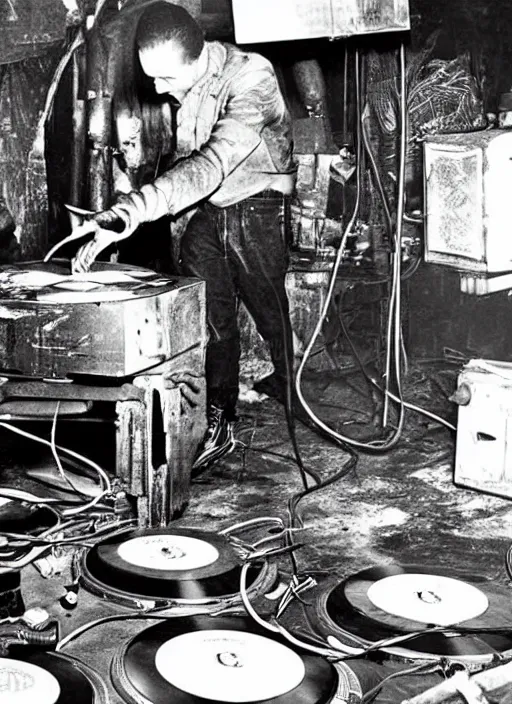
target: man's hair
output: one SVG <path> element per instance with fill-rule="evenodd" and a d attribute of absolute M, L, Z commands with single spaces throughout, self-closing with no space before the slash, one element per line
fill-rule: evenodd
<path fill-rule="evenodd" d="M 196 60 L 200 55 L 204 45 L 204 38 L 202 30 L 196 21 L 184 8 L 174 4 L 161 1 L 152 4 L 143 11 L 138 23 L 136 35 L 136 43 L 139 49 L 149 49 L 169 41 L 177 42 L 182 48 L 185 61 L 191 62 Z"/>

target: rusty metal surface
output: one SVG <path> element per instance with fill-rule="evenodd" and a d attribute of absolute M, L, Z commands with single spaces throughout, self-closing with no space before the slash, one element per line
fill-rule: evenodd
<path fill-rule="evenodd" d="M 196 279 L 174 278 L 160 278 L 161 284 L 153 286 L 142 281 L 122 300 L 95 301 L 75 303 L 41 301 L 35 300 L 18 300 L 0 292 L 0 368 L 31 376 L 50 378 L 62 378 L 74 374 L 87 374 L 114 377 L 130 376 L 163 362 L 204 341 L 204 283 Z"/>
<path fill-rule="evenodd" d="M 0 191 L 18 228 L 17 234 L 25 256 L 37 256 L 43 253 L 47 235 L 46 230 L 47 206 L 45 160 L 33 157 L 31 150 L 37 131 L 38 121 L 44 105 L 48 85 L 60 54 L 58 49 L 47 50 L 43 56 L 28 59 L 0 67 Z M 2 43 L 1 36 L 4 30 L 0 18 L 0 48 Z"/>
<path fill-rule="evenodd" d="M 49 46 L 60 43 L 65 39 L 67 27 L 67 10 L 65 4 L 59 0 L 9 0 L 0 4 L 0 64 L 14 62 L 43 53 Z"/>
<path fill-rule="evenodd" d="M 29 380 L 17 381 L 10 380 L 0 386 L 0 398 L 4 399 L 25 398 L 63 400 L 79 400 L 112 402 L 125 401 L 143 401 L 143 394 L 138 387 L 126 382 L 120 386 L 96 386 L 77 383 L 64 384 L 41 380 L 27 381 Z"/>

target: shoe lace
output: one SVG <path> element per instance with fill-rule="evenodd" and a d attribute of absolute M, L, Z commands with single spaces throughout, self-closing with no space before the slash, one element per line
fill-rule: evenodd
<path fill-rule="evenodd" d="M 207 421 L 209 431 L 214 428 L 218 425 L 222 418 L 224 412 L 222 408 L 211 407 L 208 412 L 208 419 Z"/>

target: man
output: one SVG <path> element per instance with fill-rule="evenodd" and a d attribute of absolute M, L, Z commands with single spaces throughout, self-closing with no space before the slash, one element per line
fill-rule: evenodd
<path fill-rule="evenodd" d="M 197 472 L 234 448 L 233 424 L 236 418 L 240 348 L 237 314 L 238 302 L 241 298 L 269 346 L 274 368 L 273 382 L 283 391 L 290 376 L 292 339 L 285 286 L 287 251 L 285 224 L 288 198 L 295 184 L 290 118 L 271 63 L 261 56 L 224 43 L 205 41 L 199 26 L 184 8 L 163 1 L 150 4 L 140 17 L 135 38 L 142 71 L 153 80 L 155 92 L 180 103 L 177 115 L 176 150 L 171 167 L 151 183 L 118 199 L 109 211 L 97 215 L 86 226 L 95 236 L 79 250 L 74 261 L 75 271 L 86 271 L 100 252 L 113 242 L 130 236 L 141 223 L 154 221 L 165 215 L 180 216 L 195 210 L 181 239 L 179 267 L 182 274 L 206 280 L 209 338 L 206 357 L 208 430 L 193 466 Z"/>

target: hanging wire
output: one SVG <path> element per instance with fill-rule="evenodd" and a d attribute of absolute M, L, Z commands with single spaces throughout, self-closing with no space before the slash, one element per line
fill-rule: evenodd
<path fill-rule="evenodd" d="M 55 445 L 55 448 L 61 452 L 68 454 L 74 458 L 86 464 L 96 471 L 104 485 L 106 491 L 111 493 L 112 489 L 111 480 L 103 468 L 85 456 L 63 446 Z M 36 435 L 8 423 L 4 421 L 0 421 L 0 426 L 9 431 L 24 437 L 28 438 L 51 448 L 52 447 L 52 443 Z"/>
<path fill-rule="evenodd" d="M 343 234 L 331 273 L 322 311 L 296 375 L 296 392 L 302 406 L 312 421 L 328 436 L 355 448 L 360 448 L 370 452 L 384 452 L 395 446 L 401 437 L 404 425 L 406 408 L 427 416 L 453 430 L 454 426 L 438 416 L 417 406 L 404 401 L 402 391 L 402 344 L 401 321 L 401 239 L 405 200 L 405 178 L 407 131 L 407 112 L 405 46 L 401 42 L 399 55 L 400 77 L 400 158 L 397 203 L 397 227 L 393 245 L 392 281 L 389 301 L 386 343 L 387 347 L 386 353 L 385 388 L 381 387 L 376 380 L 370 377 L 372 384 L 385 396 L 384 425 L 388 424 L 389 400 L 395 401 L 399 406 L 399 414 L 397 426 L 391 437 L 364 442 L 356 440 L 333 430 L 316 415 L 304 398 L 301 386 L 303 372 L 330 308 L 338 273 L 342 260 L 348 236 L 352 231 L 359 211 L 361 199 L 361 173 L 357 171 L 357 180 L 356 201 L 353 212 Z M 361 113 L 360 61 L 358 49 L 355 48 L 355 72 L 357 123 L 361 128 L 356 131 L 356 149 L 358 165 L 362 160 L 362 122 L 367 117 Z M 408 277 L 420 263 L 416 262 L 407 273 Z M 392 381 L 396 382 L 396 392 L 391 390 Z"/>

